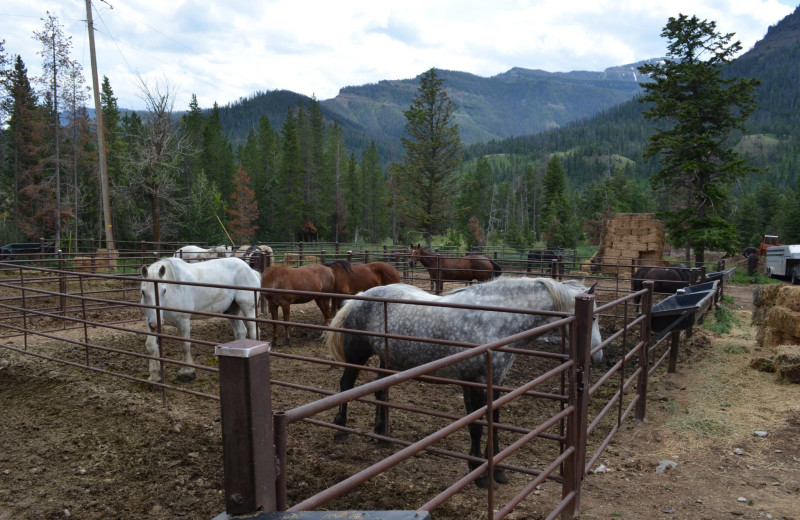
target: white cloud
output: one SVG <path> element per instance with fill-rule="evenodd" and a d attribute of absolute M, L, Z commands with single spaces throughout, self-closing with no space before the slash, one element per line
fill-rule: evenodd
<path fill-rule="evenodd" d="M 493 3 L 475 0 L 410 0 L 387 2 L 353 0 L 298 2 L 294 0 L 249 1 L 186 0 L 182 2 L 147 0 L 107 0 L 112 5 L 95 0 L 99 74 L 108 76 L 122 107 L 141 108 L 137 74 L 151 83 L 166 82 L 177 91 L 176 110 L 185 109 L 193 92 L 203 108 L 230 102 L 259 90 L 286 89 L 324 99 L 335 96 L 341 87 L 416 76 L 431 67 L 469 72 L 483 76 L 495 75 L 516 66 L 554 71 L 599 70 L 665 54 L 665 41 L 659 35 L 668 18 L 682 13 L 716 21 L 719 32 L 734 32 L 747 50 L 795 7 L 786 0 L 680 0 L 645 2 L 630 0 L 497 0 Z M 87 77 L 90 73 L 85 23 L 85 2 L 80 0 L 24 0 L 0 9 L 0 38 L 6 39 L 6 54 L 21 54 L 31 76 L 38 75 L 41 61 L 32 33 L 40 28 L 47 10 L 59 17 L 72 39 L 75 58 L 83 62 Z"/>

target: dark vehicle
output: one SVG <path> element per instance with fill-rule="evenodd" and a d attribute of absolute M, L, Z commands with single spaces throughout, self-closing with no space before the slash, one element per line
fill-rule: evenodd
<path fill-rule="evenodd" d="M 54 246 L 53 242 L 42 243 L 38 242 L 30 242 L 28 243 L 12 243 L 4 245 L 0 247 L 0 259 L 5 260 L 11 259 L 14 255 L 32 255 L 42 253 L 54 253 Z"/>

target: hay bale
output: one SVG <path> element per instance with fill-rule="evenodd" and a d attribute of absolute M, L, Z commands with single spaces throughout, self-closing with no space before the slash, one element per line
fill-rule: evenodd
<path fill-rule="evenodd" d="M 73 257 L 73 270 L 77 272 L 91 272 L 92 268 L 92 257 Z"/>
<path fill-rule="evenodd" d="M 780 379 L 791 383 L 800 384 L 800 345 L 784 345 L 779 348 L 774 357 L 774 364 L 778 375 Z"/>
<path fill-rule="evenodd" d="M 95 264 L 97 272 L 113 272 L 116 267 L 119 254 L 118 250 L 111 250 L 103 248 L 98 248 L 96 251 Z"/>

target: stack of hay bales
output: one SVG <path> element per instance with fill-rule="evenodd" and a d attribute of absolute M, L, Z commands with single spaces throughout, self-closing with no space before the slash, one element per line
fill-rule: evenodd
<path fill-rule="evenodd" d="M 669 265 L 663 258 L 665 239 L 665 233 L 663 225 L 660 221 L 656 220 L 654 214 L 616 214 L 609 218 L 604 220 L 603 229 L 598 250 L 591 260 L 591 264 L 601 264 L 599 271 L 609 274 L 616 274 L 618 270 L 615 264 L 629 264 L 633 258 L 641 265 Z M 598 266 L 584 266 L 584 270 L 598 270 Z"/>
<path fill-rule="evenodd" d="M 754 360 L 751 364 L 754 368 L 776 372 L 781 378 L 794 383 L 800 383 L 800 287 L 784 285 L 764 285 L 754 291 L 752 323 L 757 326 L 756 341 L 759 347 L 769 353 L 767 357 Z"/>
<path fill-rule="evenodd" d="M 104 248 L 98 248 L 96 251 L 95 266 L 96 264 L 96 272 L 105 273 L 110 273 L 114 272 L 117 266 L 117 260 L 119 256 L 119 251 L 115 249 L 111 250 Z"/>

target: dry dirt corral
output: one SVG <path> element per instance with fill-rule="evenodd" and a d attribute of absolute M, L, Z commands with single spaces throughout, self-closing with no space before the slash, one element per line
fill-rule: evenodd
<path fill-rule="evenodd" d="M 172 393 L 165 408 L 158 392 L 139 384 L 86 372 L 0 349 L 0 519 L 93 518 L 210 519 L 224 510 L 220 429 L 216 402 Z M 739 323 L 730 334 L 722 336 L 701 328 L 681 348 L 677 375 L 661 373 L 651 380 L 646 422 L 627 424 L 599 461 L 608 471 L 587 476 L 582 496 L 582 519 L 706 519 L 747 518 L 800 519 L 800 386 L 778 383 L 773 375 L 748 368 L 749 359 L 759 355 L 749 323 L 752 288 L 728 286 L 726 293 L 735 297 L 734 313 Z M 358 439 L 333 444 L 329 430 L 319 435 L 300 425 L 290 443 L 290 458 L 309 472 L 290 475 L 290 501 L 295 501 L 326 484 L 347 476 L 350 458 L 367 459 L 387 448 Z M 465 465 L 437 459 L 427 473 L 398 471 L 364 486 L 349 505 L 371 500 L 376 509 L 409 509 L 421 504 L 407 501 L 409 496 L 429 497 L 464 473 Z M 483 493 L 470 489 L 448 506 L 433 512 L 436 520 L 485 518 Z M 231 333 L 227 323 L 203 322 L 195 326 L 201 336 L 227 338 Z M 293 352 L 303 353 L 319 344 L 314 334 L 300 332 L 293 335 Z M 534 495 L 509 517 L 516 520 L 541 518 Z M 316 374 L 323 386 L 335 391 L 340 371 L 321 367 Z M 42 340 L 41 349 L 81 358 L 62 343 Z M 203 374 L 190 388 L 212 393 L 215 377 Z M 95 364 L 117 370 L 124 361 L 112 357 L 93 359 Z M 299 319 L 318 320 L 318 310 L 311 306 L 292 314 Z M 460 392 L 440 391 L 458 413 L 461 409 Z M 662 474 L 655 471 L 661 460 L 671 460 L 678 465 Z M 117 345 L 125 341 L 125 334 L 110 333 L 106 342 Z M 290 404 L 287 396 L 276 390 L 276 408 Z M 130 371 L 146 378 L 145 363 L 141 360 Z M 213 363 L 213 356 L 197 354 L 198 362 Z M 466 445 L 462 438 L 451 448 L 462 452 Z M 368 413 L 364 412 L 361 427 L 367 427 Z M 766 438 L 754 435 L 755 431 L 767 431 Z M 297 450 L 299 442 L 312 449 Z M 430 392 L 421 399 L 435 398 Z"/>

